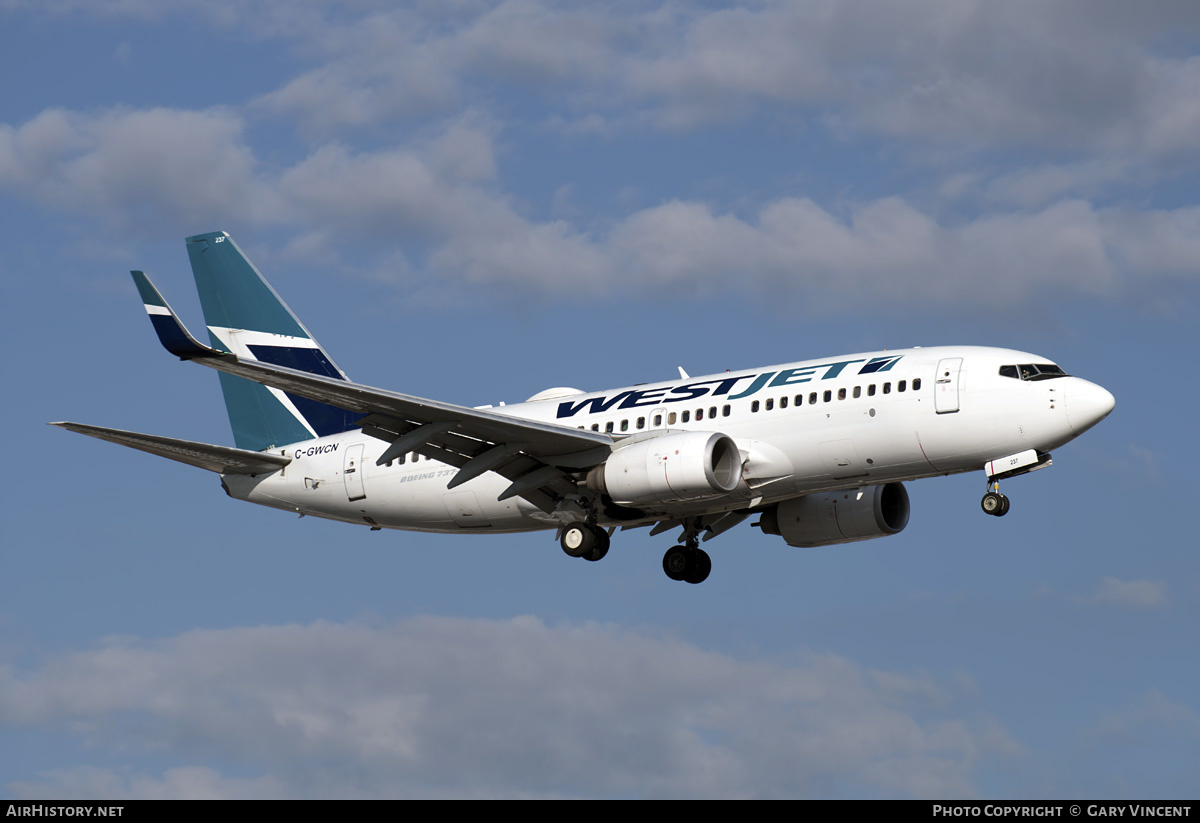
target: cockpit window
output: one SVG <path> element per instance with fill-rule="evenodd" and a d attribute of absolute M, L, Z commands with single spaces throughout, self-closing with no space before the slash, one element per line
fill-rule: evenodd
<path fill-rule="evenodd" d="M 1017 365 L 1002 365 L 999 369 L 1000 376 L 1008 377 L 1028 381 L 1036 381 L 1068 376 L 1059 366 L 1052 364 L 1021 364 Z"/>

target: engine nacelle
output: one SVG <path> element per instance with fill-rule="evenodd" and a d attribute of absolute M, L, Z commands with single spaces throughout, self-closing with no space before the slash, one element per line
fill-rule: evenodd
<path fill-rule="evenodd" d="M 716 432 L 685 432 L 657 436 L 616 448 L 605 463 L 589 471 L 587 481 L 588 489 L 608 495 L 617 503 L 637 506 L 659 503 L 671 503 L 722 495 L 733 491 L 740 481 L 742 458 L 736 443 L 727 435 Z"/>
<path fill-rule="evenodd" d="M 790 545 L 800 547 L 813 547 L 858 541 L 895 534 L 903 530 L 908 523 L 910 508 L 907 491 L 900 482 L 851 490 L 817 493 L 783 501 L 765 512 L 759 522 L 763 533 L 779 535 Z"/>

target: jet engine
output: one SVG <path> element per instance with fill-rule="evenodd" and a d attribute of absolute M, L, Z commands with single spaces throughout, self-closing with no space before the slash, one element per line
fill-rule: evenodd
<path fill-rule="evenodd" d="M 817 493 L 783 501 L 764 512 L 759 523 L 763 533 L 781 536 L 790 546 L 813 547 L 864 540 L 900 533 L 908 523 L 910 508 L 907 491 L 900 482 L 841 491 Z"/>
<path fill-rule="evenodd" d="M 732 437 L 716 432 L 682 432 L 662 435 L 638 441 L 615 449 L 605 463 L 592 469 L 587 478 L 588 489 L 611 497 L 616 503 L 639 506 L 699 499 L 726 494 L 734 490 L 741 479 L 742 455 Z"/>

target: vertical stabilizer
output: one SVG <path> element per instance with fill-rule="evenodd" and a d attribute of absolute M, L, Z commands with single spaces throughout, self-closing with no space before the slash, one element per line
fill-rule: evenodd
<path fill-rule="evenodd" d="M 341 379 L 347 378 L 225 231 L 187 237 L 187 248 L 212 346 L 244 358 Z M 353 429 L 359 415 L 221 372 L 220 381 L 237 447 L 256 451 Z"/>

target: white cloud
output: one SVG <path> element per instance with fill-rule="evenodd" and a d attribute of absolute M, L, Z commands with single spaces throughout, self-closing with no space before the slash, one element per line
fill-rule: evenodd
<path fill-rule="evenodd" d="M 1092 605 L 1140 609 L 1150 609 L 1164 606 L 1167 602 L 1167 587 L 1164 581 L 1136 580 L 1123 581 L 1113 577 L 1105 577 L 1091 596 L 1077 598 L 1077 602 Z"/>
<path fill-rule="evenodd" d="M 1037 296 L 1080 294 L 1121 298 L 1149 278 L 1194 278 L 1200 265 L 1200 208 L 1146 212 L 1096 208 L 1086 200 L 1065 199 L 1034 209 L 983 212 L 969 220 L 935 216 L 902 197 L 882 197 L 831 211 L 806 197 L 787 196 L 766 202 L 752 212 L 734 214 L 696 200 L 675 200 L 616 217 L 602 230 L 591 231 L 562 219 L 540 222 L 524 214 L 498 185 L 494 122 L 470 111 L 419 134 L 408 144 L 361 151 L 337 142 L 321 144 L 292 166 L 265 170 L 245 141 L 242 117 L 228 110 L 118 109 L 90 115 L 51 109 L 18 126 L 0 126 L 0 187 L 61 211 L 81 213 L 116 228 L 154 224 L 186 234 L 231 223 L 284 230 L 289 249 L 305 249 L 312 259 L 337 260 L 343 243 L 359 247 L 358 267 L 374 276 L 401 249 L 406 272 L 418 258 L 451 289 L 457 286 L 524 287 L 542 293 L 591 299 L 635 288 L 707 295 L 732 290 L 778 299 L 823 303 L 853 295 L 865 304 L 1010 306 Z"/>
<path fill-rule="evenodd" d="M 301 22 L 283 27 L 276 12 L 260 11 L 246 24 L 302 43 L 322 61 L 258 101 L 265 109 L 294 118 L 318 135 L 446 110 L 467 100 L 486 99 L 495 87 L 535 91 L 544 98 L 552 122 L 582 124 L 589 130 L 618 120 L 681 130 L 746 118 L 766 107 L 821 117 L 834 126 L 937 144 L 955 151 L 1035 145 L 1104 158 L 1200 159 L 1192 137 L 1200 116 L 1195 90 L 1200 84 L 1200 59 L 1155 53 L 1164 38 L 1200 28 L 1195 6 L 1165 3 L 1146 13 L 1067 0 L 996 4 L 977 0 L 934 0 L 900 5 L 882 0 L 821 0 L 802 4 L 778 2 L 710 7 L 672 4 L 569 8 L 533 0 L 511 0 L 499 4 L 438 6 L 416 10 L 369 6 L 356 15 L 322 12 L 318 3 Z"/>
<path fill-rule="evenodd" d="M 677 202 L 636 213 L 618 225 L 611 236 L 615 255 L 628 262 L 628 269 L 659 281 L 718 286 L 737 282 L 740 286 L 820 300 L 853 295 L 865 302 L 1007 305 L 1027 299 L 1031 293 L 1059 290 L 1097 294 L 1111 293 L 1119 279 L 1105 248 L 1105 237 L 1096 213 L 1084 202 L 1063 202 L 1034 213 L 989 214 L 959 225 L 944 225 L 901 198 L 891 197 L 865 203 L 841 218 L 805 198 L 784 198 L 767 204 L 752 221 L 713 213 L 702 204 Z"/>
<path fill-rule="evenodd" d="M 1200 263 L 1200 207 L 1193 206 L 1170 210 L 1136 211 L 1122 209 L 1109 211 L 1104 218 L 1105 230 L 1114 251 L 1115 262 L 1131 276 L 1142 277 L 1153 274 L 1192 279 L 1196 277 Z"/>
<path fill-rule="evenodd" d="M 280 39 L 310 63 L 282 87 L 256 98 L 260 108 L 294 119 L 312 134 L 328 137 L 345 128 L 377 127 L 400 118 L 425 117 L 491 98 L 495 89 L 536 91 L 550 110 L 545 117 L 588 124 L 619 119 L 680 130 L 745 118 L 765 108 L 810 114 L 842 127 L 934 144 L 951 151 L 1033 146 L 1110 158 L 1200 159 L 1193 136 L 1200 121 L 1200 59 L 1171 48 L 1193 40 L 1200 27 L 1200 12 L 1193 2 L 1156 3 L 1153 8 L 1075 0 L 926 0 L 902 5 L 884 0 L 815 0 L 801 4 L 776 0 L 751 4 L 569 6 L 536 0 L 396 6 L 388 3 L 265 2 L 253 4 L 183 2 L 169 7 L 137 0 L 95 3 L 61 0 L 49 7 L 60 13 L 145 17 L 191 16 L 202 25 L 237 28 L 242 36 Z"/>
<path fill-rule="evenodd" d="M 81 212 L 125 227 L 149 220 L 208 225 L 213 219 L 254 213 L 264 192 L 255 188 L 255 159 L 243 140 L 241 118 L 227 109 L 194 110 L 158 108 L 142 110 L 113 109 L 93 116 L 55 109 L 46 110 L 18 127 L 0 125 L 0 188 L 15 189 L 35 201 L 69 212 Z"/>
<path fill-rule="evenodd" d="M 432 24 L 404 10 L 390 13 L 373 13 L 348 21 L 313 20 L 301 38 L 315 43 L 312 47 L 326 60 L 300 74 L 281 88 L 254 99 L 252 107 L 296 119 L 306 132 L 326 137 L 344 127 L 357 127 L 381 123 L 407 116 L 429 116 L 444 111 L 459 102 L 461 91 L 456 69 L 443 58 L 437 42 L 421 44 Z"/>
<path fill-rule="evenodd" d="M 982 758 L 1011 753 L 989 720 L 982 729 L 949 713 L 954 696 L 923 673 L 867 672 L 851 661 L 831 655 L 803 655 L 791 663 L 734 659 L 679 640 L 594 624 L 550 627 L 531 617 L 500 621 L 423 617 L 384 626 L 327 623 L 197 631 L 158 641 L 112 639 L 96 650 L 63 655 L 27 672 L 0 668 L 0 721 L 7 726 L 63 730 L 116 760 L 156 752 L 185 767 L 168 769 L 160 779 L 109 765 L 66 769 L 7 787 L 23 796 L 510 796 L 972 796 L 971 769 Z"/>
<path fill-rule="evenodd" d="M 1200 740 L 1200 715 L 1187 705 L 1170 700 L 1156 689 L 1152 689 L 1126 710 L 1107 713 L 1095 729 L 1096 733 L 1106 737 L 1130 738 L 1149 733 L 1158 733 L 1164 730 L 1183 737 Z"/>
<path fill-rule="evenodd" d="M 107 769 L 85 766 L 65 769 L 57 769 L 44 773 L 41 781 L 14 781 L 8 785 L 13 796 L 30 798 L 51 797 L 62 800 L 85 800 L 99 798 L 116 800 L 242 799 L 275 799 L 287 797 L 287 790 L 283 783 L 275 778 L 237 778 L 223 776 L 212 768 L 191 766 L 166 769 L 160 778 L 124 769 Z"/>

